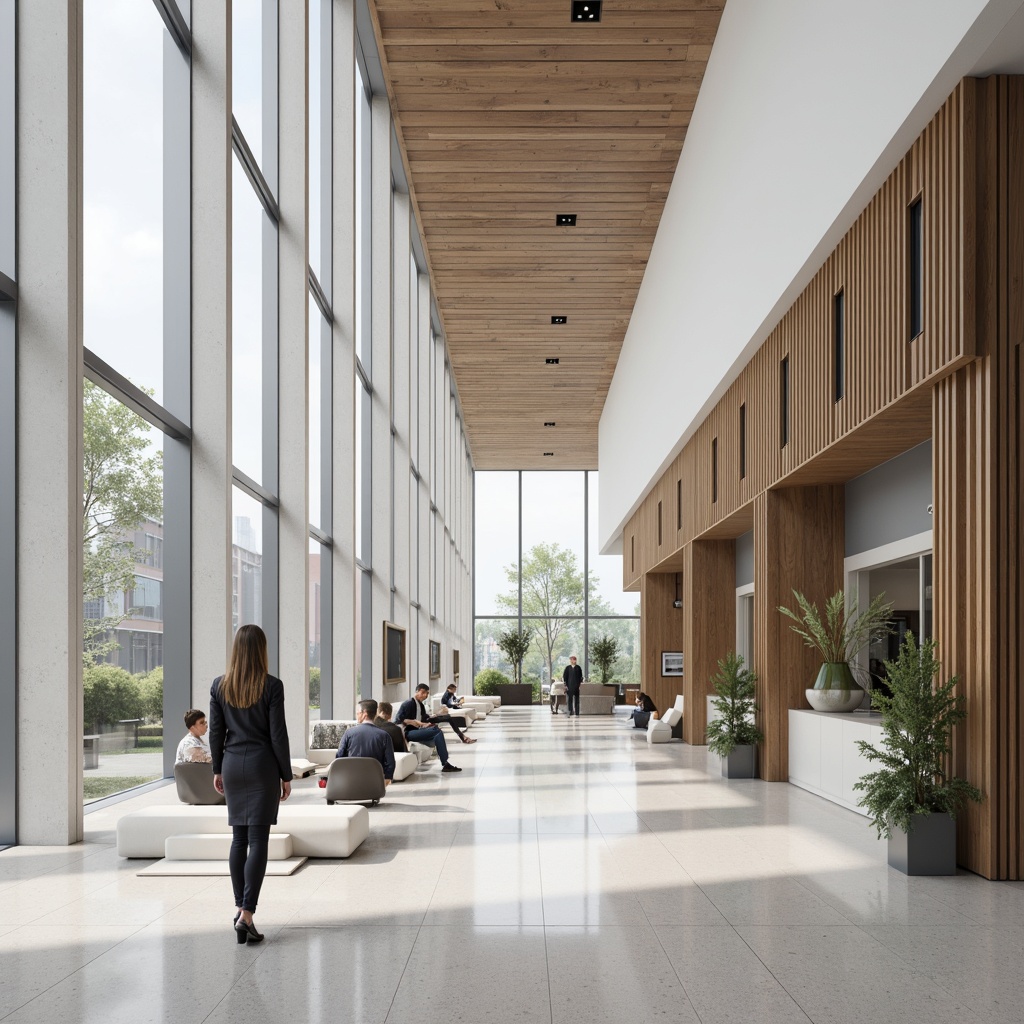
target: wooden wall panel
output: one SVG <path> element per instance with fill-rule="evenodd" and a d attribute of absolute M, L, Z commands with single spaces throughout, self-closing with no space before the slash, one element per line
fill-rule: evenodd
<path fill-rule="evenodd" d="M 958 823 L 958 862 L 988 878 L 1024 878 L 1024 754 L 1024 573 L 1022 543 L 1021 463 L 1024 456 L 1024 413 L 1022 409 L 1021 340 L 1024 333 L 1024 302 L 1020 285 L 1024 271 L 1024 152 L 1020 127 L 1024 113 L 1024 79 L 992 78 L 966 83 L 964 102 L 970 113 L 976 212 L 970 267 L 976 299 L 972 321 L 979 359 L 934 387 L 934 630 L 945 675 L 959 675 L 969 717 L 956 738 L 954 767 L 983 791 L 986 800 L 980 807 L 970 806 Z"/>
<path fill-rule="evenodd" d="M 687 743 L 700 744 L 706 743 L 707 709 L 706 697 L 712 692 L 711 678 L 717 671 L 717 663 L 727 650 L 734 649 L 736 633 L 735 568 L 735 540 L 713 541 L 699 540 L 686 545 L 683 552 L 682 588 L 684 633 L 685 671 L 683 690 L 685 699 L 683 737 Z"/>
<path fill-rule="evenodd" d="M 641 688 L 651 696 L 659 710 L 663 711 L 672 704 L 684 681 L 677 677 L 661 678 L 661 655 L 663 651 L 684 651 L 684 635 L 683 612 L 673 607 L 676 594 L 676 574 L 651 572 L 644 575 L 641 592 Z"/>
<path fill-rule="evenodd" d="M 794 607 L 793 589 L 800 591 L 819 605 L 842 585 L 844 542 L 844 492 L 841 486 L 770 489 L 757 497 L 754 503 L 755 590 L 754 595 L 754 667 L 757 673 L 758 724 L 766 737 L 759 750 L 761 778 L 770 781 L 788 781 L 788 710 L 805 704 L 804 691 L 812 685 L 821 661 L 804 644 L 777 610 L 780 605 Z"/>
<path fill-rule="evenodd" d="M 974 354 L 974 331 L 963 327 L 974 296 L 964 287 L 965 261 L 965 188 L 973 171 L 963 169 L 964 85 L 960 84 L 709 415 L 643 503 L 627 529 L 637 525 L 636 571 L 624 567 L 624 583 L 635 589 L 641 574 L 662 562 L 671 552 L 657 545 L 655 517 L 644 509 L 674 499 L 675 481 L 683 478 L 684 529 L 675 533 L 677 551 L 694 538 L 723 536 L 722 523 L 741 524 L 734 515 L 765 490 L 783 483 L 796 473 L 803 483 L 850 478 L 926 438 L 930 427 L 919 389 L 969 361 Z M 925 220 L 925 289 L 924 332 L 910 342 L 907 294 L 908 206 L 918 194 L 922 197 Z M 840 287 L 845 297 L 846 332 L 844 398 L 834 401 L 833 299 Z M 910 402 L 907 417 L 915 424 L 898 450 L 899 436 L 869 428 L 873 417 L 899 418 L 893 407 Z M 790 442 L 781 444 L 779 363 L 788 355 L 790 366 Z M 740 477 L 739 406 L 746 406 L 746 476 Z M 711 472 L 712 440 L 718 438 L 718 500 L 712 501 Z"/>

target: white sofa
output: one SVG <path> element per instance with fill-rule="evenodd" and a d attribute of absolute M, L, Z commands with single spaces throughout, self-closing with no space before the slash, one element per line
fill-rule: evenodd
<path fill-rule="evenodd" d="M 348 858 L 369 834 L 369 816 L 366 808 L 358 805 L 338 805 L 331 807 L 321 804 L 282 804 L 278 811 L 278 823 L 271 828 L 272 834 L 290 834 L 293 855 L 300 857 L 329 858 Z M 191 836 L 211 834 L 228 835 L 232 831 L 227 823 L 227 809 L 223 806 L 178 805 L 146 807 L 123 816 L 117 823 L 117 853 L 124 858 L 164 858 L 167 839 L 173 836 Z"/>
<path fill-rule="evenodd" d="M 659 719 L 651 718 L 648 723 L 646 738 L 648 743 L 658 743 L 671 741 L 673 728 L 682 721 L 683 713 L 683 703 L 684 699 L 682 695 L 677 695 L 674 705 Z"/>
<path fill-rule="evenodd" d="M 356 724 L 354 721 L 332 720 L 325 720 L 319 723 L 313 723 L 309 743 L 309 759 L 319 765 L 328 766 L 335 760 L 338 748 L 345 731 Z M 396 766 L 394 781 L 402 781 L 414 773 L 420 764 L 430 759 L 434 752 L 432 748 L 419 743 L 410 743 L 410 752 L 395 752 Z M 329 733 L 332 744 L 336 738 L 337 743 L 328 747 L 313 747 L 314 742 L 325 742 Z M 318 724 L 327 727 L 318 729 Z"/>

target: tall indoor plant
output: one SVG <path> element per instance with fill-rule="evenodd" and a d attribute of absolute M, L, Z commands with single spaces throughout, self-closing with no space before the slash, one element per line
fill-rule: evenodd
<path fill-rule="evenodd" d="M 619 652 L 619 640 L 608 633 L 599 638 L 592 640 L 590 644 L 590 659 L 602 675 L 600 681 L 604 685 L 611 682 L 611 671 Z"/>
<path fill-rule="evenodd" d="M 722 776 L 730 778 L 755 778 L 754 746 L 763 741 L 763 736 L 754 723 L 757 707 L 755 700 L 756 674 L 744 666 L 744 659 L 735 652 L 729 652 L 718 664 L 718 671 L 711 681 L 717 695 L 711 702 L 718 716 L 708 723 L 707 730 L 708 748 L 722 759 Z"/>
<path fill-rule="evenodd" d="M 534 635 L 530 629 L 517 627 L 502 631 L 498 636 L 496 641 L 499 648 L 507 658 L 512 667 L 512 686 L 517 689 L 509 691 L 510 703 L 523 704 L 528 704 L 532 702 L 532 698 L 529 693 L 523 696 L 522 667 L 523 660 L 528 652 Z"/>
<path fill-rule="evenodd" d="M 859 613 L 855 601 L 847 602 L 844 592 L 840 590 L 826 600 L 824 618 L 815 604 L 811 603 L 802 593 L 793 590 L 800 614 L 781 605 L 778 610 L 793 621 L 790 628 L 801 637 L 806 645 L 819 653 L 823 662 L 813 687 L 805 691 L 808 701 L 815 710 L 843 712 L 852 711 L 862 703 L 863 689 L 854 678 L 850 663 L 865 646 L 891 633 L 892 604 L 886 601 L 884 593 L 877 596 L 864 611 Z"/>
<path fill-rule="evenodd" d="M 854 789 L 864 794 L 859 803 L 866 809 L 880 837 L 888 840 L 888 864 L 910 874 L 956 874 L 956 814 L 968 800 L 981 802 L 982 793 L 964 779 L 947 774 L 952 728 L 966 718 L 965 697 L 954 692 L 959 680 L 954 675 L 945 682 L 938 681 L 941 665 L 935 658 L 935 640 L 926 637 L 918 648 L 912 633 L 907 632 L 895 661 L 886 662 L 891 697 L 878 690 L 872 692 L 872 706 L 883 715 L 883 741 L 881 750 L 864 741 L 857 741 L 862 755 L 882 766 L 856 783 Z"/>

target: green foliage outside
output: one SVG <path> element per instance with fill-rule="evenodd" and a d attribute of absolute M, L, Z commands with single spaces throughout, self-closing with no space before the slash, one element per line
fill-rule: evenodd
<path fill-rule="evenodd" d="M 86 669 L 83 674 L 84 694 L 84 723 L 87 731 L 92 731 L 105 724 L 114 724 L 120 720 L 144 718 L 144 703 L 139 679 L 118 666 L 110 665 L 99 665 Z"/>
<path fill-rule="evenodd" d="M 143 703 L 143 717 L 151 721 L 162 721 L 163 715 L 163 688 L 164 676 L 163 667 L 158 667 L 148 673 L 132 678 L 137 678 Z"/>
<path fill-rule="evenodd" d="M 864 647 L 885 637 L 891 632 L 892 604 L 886 601 L 884 593 L 877 596 L 863 613 L 859 614 L 855 601 L 851 601 L 847 609 L 845 593 L 841 590 L 827 599 L 824 619 L 817 606 L 809 601 L 802 593 L 793 590 L 800 613 L 779 605 L 779 612 L 794 621 L 790 628 L 804 640 L 805 645 L 818 652 L 824 664 L 850 663 Z"/>
<path fill-rule="evenodd" d="M 512 667 L 512 683 L 522 682 L 522 662 L 530 647 L 533 637 L 533 632 L 529 629 L 510 628 L 503 631 L 497 638 L 497 644 L 499 648 L 505 655 Z"/>
<path fill-rule="evenodd" d="M 480 670 L 474 680 L 474 694 L 488 696 L 498 696 L 498 686 L 510 684 L 511 680 L 505 674 L 494 668 Z"/>
<path fill-rule="evenodd" d="M 148 783 L 156 780 L 160 775 L 147 775 L 145 776 L 125 776 L 85 777 L 83 784 L 84 802 L 88 802 Z"/>
<path fill-rule="evenodd" d="M 966 699 L 954 692 L 959 680 L 954 675 L 944 683 L 938 681 L 941 665 L 935 658 L 935 641 L 927 637 L 918 648 L 913 635 L 907 632 L 895 661 L 885 661 L 890 697 L 879 690 L 872 690 L 872 708 L 883 715 L 883 741 L 881 750 L 863 741 L 857 741 L 861 752 L 870 760 L 880 762 L 879 770 L 864 776 L 853 788 L 864 794 L 859 803 L 867 810 L 880 838 L 890 838 L 893 827 L 909 833 L 914 814 L 947 813 L 953 818 L 968 800 L 982 802 L 982 793 L 964 779 L 945 773 L 951 753 L 951 729 L 966 718 Z"/>
<path fill-rule="evenodd" d="M 125 537 L 147 520 L 162 520 L 162 454 L 146 455 L 150 448 L 149 427 L 141 417 L 86 379 L 83 388 L 83 601 L 87 603 L 113 597 L 134 588 L 137 562 L 133 543 Z M 124 609 L 119 613 L 83 620 L 83 664 L 88 669 L 118 647 L 111 634 L 131 609 Z"/>
<path fill-rule="evenodd" d="M 707 727 L 708 748 L 718 756 L 726 758 L 736 746 L 752 745 L 762 742 L 764 737 L 754 724 L 757 707 L 755 700 L 756 674 L 744 667 L 744 659 L 735 652 L 729 652 L 718 664 L 718 671 L 711 681 L 717 696 L 711 702 L 718 715 Z"/>
<path fill-rule="evenodd" d="M 321 668 L 312 666 L 309 670 L 309 708 L 320 708 L 321 684 Z"/>
<path fill-rule="evenodd" d="M 619 649 L 619 640 L 609 634 L 605 634 L 599 638 L 591 641 L 590 646 L 590 661 L 601 673 L 600 683 L 605 684 L 613 681 L 613 665 L 618 657 Z"/>

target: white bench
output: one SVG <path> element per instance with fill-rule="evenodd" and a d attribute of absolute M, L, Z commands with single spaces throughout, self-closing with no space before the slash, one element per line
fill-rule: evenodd
<path fill-rule="evenodd" d="M 348 858 L 369 834 L 369 815 L 366 807 L 351 805 L 329 807 L 323 804 L 280 806 L 278 813 L 278 823 L 272 827 L 271 834 L 286 833 L 291 834 L 293 854 L 300 857 L 329 858 Z M 230 836 L 231 829 L 227 822 L 227 811 L 225 806 L 171 805 L 143 808 L 121 817 L 117 826 L 117 852 L 121 857 L 155 859 L 165 857 L 166 840 L 172 836 L 215 834 Z"/>
<path fill-rule="evenodd" d="M 232 840 L 231 833 L 191 833 L 170 836 L 165 840 L 164 853 L 166 859 L 183 861 L 192 860 L 227 860 Z M 270 835 L 268 846 L 268 859 L 272 861 L 287 860 L 293 856 L 293 848 L 292 837 L 288 832 Z"/>

